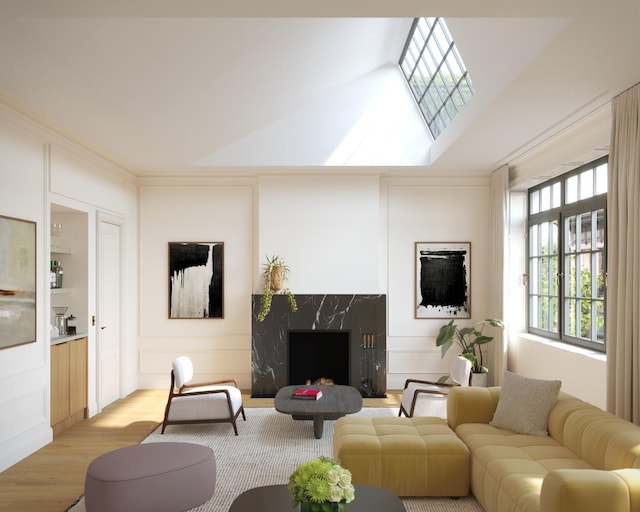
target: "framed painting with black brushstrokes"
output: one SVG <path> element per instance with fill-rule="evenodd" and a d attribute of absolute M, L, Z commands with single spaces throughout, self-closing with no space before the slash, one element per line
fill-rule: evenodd
<path fill-rule="evenodd" d="M 224 242 L 169 242 L 169 319 L 191 319 L 224 318 L 224 291 L 223 287 L 224 267 Z"/>
<path fill-rule="evenodd" d="M 471 242 L 415 242 L 415 317 L 419 319 L 442 318 L 471 318 L 470 301 L 470 276 Z"/>

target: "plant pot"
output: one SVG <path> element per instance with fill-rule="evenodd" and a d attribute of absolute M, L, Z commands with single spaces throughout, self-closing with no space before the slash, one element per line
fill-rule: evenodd
<path fill-rule="evenodd" d="M 487 372 L 477 373 L 473 372 L 471 376 L 471 386 L 480 387 L 487 387 L 488 385 L 488 374 Z"/>
<path fill-rule="evenodd" d="M 276 266 L 272 269 L 271 276 L 271 288 L 275 293 L 279 293 L 283 288 L 283 270 L 281 266 Z"/>

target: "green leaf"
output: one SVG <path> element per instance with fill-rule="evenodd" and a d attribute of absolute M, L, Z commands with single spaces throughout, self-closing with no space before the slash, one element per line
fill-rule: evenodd
<path fill-rule="evenodd" d="M 441 346 L 441 356 L 443 359 L 445 355 L 448 350 L 452 345 L 454 341 L 454 338 L 450 338 L 444 342 Z"/>
<path fill-rule="evenodd" d="M 485 336 L 478 336 L 475 341 L 476 345 L 480 345 L 488 343 L 493 340 L 493 337 Z"/>
<path fill-rule="evenodd" d="M 471 327 L 466 327 L 459 330 L 461 336 L 463 337 L 475 331 L 475 328 Z"/>
<path fill-rule="evenodd" d="M 485 319 L 483 323 L 497 328 L 504 329 L 504 323 L 501 321 L 497 319 Z"/>
<path fill-rule="evenodd" d="M 447 343 L 450 345 L 455 336 L 457 327 L 453 324 L 453 320 L 448 324 L 441 327 L 438 335 L 436 339 L 436 346 L 441 346 Z"/>

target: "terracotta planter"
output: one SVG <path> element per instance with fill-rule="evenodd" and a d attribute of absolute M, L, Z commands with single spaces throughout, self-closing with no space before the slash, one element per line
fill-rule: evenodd
<path fill-rule="evenodd" d="M 283 270 L 281 266 L 276 266 L 272 269 L 271 276 L 271 288 L 275 293 L 279 293 L 283 288 Z"/>

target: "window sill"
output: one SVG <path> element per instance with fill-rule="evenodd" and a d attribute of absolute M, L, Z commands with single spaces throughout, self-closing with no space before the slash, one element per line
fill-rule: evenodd
<path fill-rule="evenodd" d="M 537 335 L 525 332 L 511 334 L 529 341 L 546 345 L 556 349 L 577 354 L 594 359 L 599 361 L 606 362 L 606 353 L 596 351 L 554 340 Z"/>

